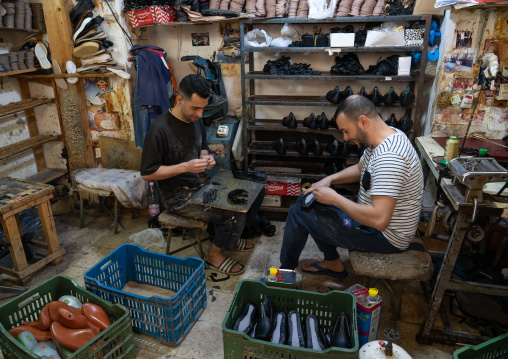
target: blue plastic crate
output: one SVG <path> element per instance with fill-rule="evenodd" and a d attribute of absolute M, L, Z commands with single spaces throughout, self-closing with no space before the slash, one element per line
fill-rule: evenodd
<path fill-rule="evenodd" d="M 87 271 L 84 275 L 86 289 L 103 298 L 113 303 L 118 303 L 127 307 L 130 311 L 133 330 L 157 337 L 160 342 L 171 345 L 176 345 L 181 342 L 206 307 L 206 285 L 204 260 L 193 257 L 184 259 L 148 251 L 137 245 L 131 244 L 123 244 Z M 173 297 L 167 298 L 156 295 L 148 298 L 121 290 L 129 281 L 155 286 L 176 292 Z"/>

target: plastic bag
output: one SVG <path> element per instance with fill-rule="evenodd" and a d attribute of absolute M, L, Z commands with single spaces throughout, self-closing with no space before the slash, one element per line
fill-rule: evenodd
<path fill-rule="evenodd" d="M 265 30 L 259 29 L 256 28 L 248 32 L 245 36 L 245 42 L 247 46 L 256 47 L 266 47 L 270 46 L 272 39 L 266 32 Z"/>
<path fill-rule="evenodd" d="M 270 44 L 271 47 L 288 47 L 292 42 L 292 40 L 284 36 L 285 37 L 279 37 L 272 40 Z"/>
<path fill-rule="evenodd" d="M 294 25 L 290 25 L 286 23 L 285 23 L 281 30 L 281 36 L 289 38 L 294 41 L 299 40 L 300 40 L 301 36 L 300 32 L 298 30 Z"/>
<path fill-rule="evenodd" d="M 162 232 L 159 228 L 149 228 L 142 231 L 129 235 L 129 239 L 139 245 L 146 249 L 154 246 L 163 247 L 167 246 Z"/>
<path fill-rule="evenodd" d="M 336 7 L 337 0 L 331 0 L 328 7 L 326 0 L 308 0 L 309 12 L 308 18 L 318 19 L 333 18 L 334 16 L 334 11 Z"/>

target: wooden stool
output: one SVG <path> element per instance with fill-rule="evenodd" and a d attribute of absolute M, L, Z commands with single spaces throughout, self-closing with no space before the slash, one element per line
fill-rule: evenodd
<path fill-rule="evenodd" d="M 100 189 L 90 188 L 82 184 L 77 184 L 75 187 L 79 194 L 80 200 L 80 228 L 84 228 L 84 206 L 83 201 L 84 197 L 90 200 L 91 198 L 98 197 L 102 197 L 104 202 L 106 197 L 112 196 L 115 198 L 114 217 L 114 234 L 118 234 L 118 226 L 119 222 L 118 217 L 118 201 L 116 197 L 113 192 L 105 190 Z M 102 203 L 109 215 L 110 213 L 104 203 Z M 123 229 L 123 226 L 120 222 L 120 224 Z M 95 200 L 90 202 L 96 202 Z"/>
<path fill-rule="evenodd" d="M 45 184 L 28 182 L 12 178 L 6 177 L 0 179 L 0 218 L 7 241 L 10 244 L 9 249 L 15 270 L 0 266 L 0 272 L 17 278 L 18 282 L 22 284 L 36 271 L 40 269 L 48 263 L 58 264 L 62 262 L 64 253 L 64 249 L 60 248 L 53 218 L 51 207 L 49 200 L 53 197 L 53 187 Z M 31 265 L 27 263 L 22 241 L 23 230 L 21 224 L 19 212 L 37 205 L 43 229 L 46 243 L 32 242 L 33 245 L 47 250 L 49 254 L 38 254 L 44 257 Z"/>
<path fill-rule="evenodd" d="M 188 247 L 184 247 L 179 249 L 172 252 L 170 252 L 170 248 L 172 236 L 172 229 L 177 228 L 182 228 L 185 230 L 193 229 L 197 231 L 194 239 L 198 246 L 198 252 L 201 258 L 204 259 L 204 253 L 202 248 L 201 235 L 203 231 L 207 226 L 208 223 L 197 220 L 185 217 L 179 216 L 165 211 L 159 215 L 158 219 L 161 224 L 161 228 L 167 228 L 168 230 L 166 253 L 168 255 L 176 253 Z"/>
<path fill-rule="evenodd" d="M 393 288 L 393 319 L 397 320 L 400 316 L 402 298 L 402 294 L 404 286 L 404 281 L 425 281 L 431 279 L 433 272 L 433 266 L 431 258 L 422 241 L 417 237 L 412 240 L 409 249 L 401 253 L 389 254 L 385 254 L 351 251 L 349 254 L 351 263 L 354 271 L 358 276 L 362 276 L 369 280 L 372 278 L 388 279 L 395 282 L 395 288 Z M 369 283 L 365 283 L 367 287 Z"/>

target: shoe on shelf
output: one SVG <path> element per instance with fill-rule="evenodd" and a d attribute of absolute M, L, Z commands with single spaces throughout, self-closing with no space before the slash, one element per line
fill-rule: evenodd
<path fill-rule="evenodd" d="M 280 139 L 275 140 L 272 147 L 279 155 L 282 155 L 286 153 L 286 146 L 282 138 L 278 138 Z"/>
<path fill-rule="evenodd" d="M 390 87 L 389 92 L 384 96 L 383 101 L 386 106 L 390 106 L 392 105 L 399 100 L 399 96 L 394 92 L 394 88 L 392 87 Z"/>
<path fill-rule="evenodd" d="M 340 144 L 338 140 L 336 139 L 335 138 L 332 142 L 327 145 L 327 152 L 331 155 L 329 156 L 335 157 L 339 155 L 340 153 Z"/>
<path fill-rule="evenodd" d="M 317 139 L 310 143 L 310 149 L 314 154 L 315 155 L 319 156 L 323 154 L 323 149 L 319 141 Z"/>
<path fill-rule="evenodd" d="M 308 146 L 304 138 L 303 138 L 298 142 L 296 143 L 295 148 L 298 153 L 303 156 L 307 156 L 309 152 Z"/>
<path fill-rule="evenodd" d="M 349 96 L 353 95 L 353 92 L 350 86 L 349 85 L 342 91 L 341 91 L 339 95 L 341 100 L 342 101 L 349 97 Z"/>
<path fill-rule="evenodd" d="M 413 122 L 409 117 L 407 114 L 404 114 L 402 118 L 399 120 L 398 127 L 401 131 L 406 133 L 411 130 L 411 129 L 413 126 Z"/>
<path fill-rule="evenodd" d="M 341 102 L 340 95 L 340 91 L 339 86 L 336 86 L 335 88 L 327 93 L 326 98 L 329 102 L 336 104 L 338 104 Z"/>
<path fill-rule="evenodd" d="M 398 127 L 398 122 L 395 117 L 394 113 L 392 113 L 389 119 L 385 121 L 386 124 L 391 127 L 396 128 Z"/>
<path fill-rule="evenodd" d="M 330 126 L 330 122 L 327 118 L 325 113 L 323 111 L 322 114 L 317 116 L 318 127 L 323 130 L 325 130 L 329 128 Z"/>
<path fill-rule="evenodd" d="M 40 65 L 43 69 L 48 69 L 52 67 L 51 63 L 50 62 L 47 57 L 48 53 L 46 46 L 40 43 L 37 43 L 35 47 L 35 55 Z"/>
<path fill-rule="evenodd" d="M 318 123 L 314 113 L 311 113 L 310 116 L 306 117 L 303 122 L 303 126 L 307 127 L 311 129 L 317 129 L 318 127 Z"/>
<path fill-rule="evenodd" d="M 379 92 L 378 88 L 376 85 L 373 90 L 369 95 L 368 97 L 371 102 L 376 106 L 382 103 L 383 97 Z"/>

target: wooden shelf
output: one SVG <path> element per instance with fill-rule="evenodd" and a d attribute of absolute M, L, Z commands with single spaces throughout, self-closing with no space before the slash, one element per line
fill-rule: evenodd
<path fill-rule="evenodd" d="M 204 25 L 216 23 L 231 22 L 239 22 L 240 20 L 249 19 L 246 17 L 237 17 L 233 18 L 226 18 L 213 20 L 203 21 L 195 21 L 177 22 L 177 21 L 169 23 L 161 23 L 155 24 L 136 27 L 132 28 L 134 29 L 139 28 L 149 28 L 159 26 L 167 26 L 186 25 L 184 26 L 191 25 Z"/>
<path fill-rule="evenodd" d="M 107 73 L 97 73 L 75 74 L 46 74 L 48 75 L 41 74 L 27 75 L 15 76 L 18 78 L 28 79 L 43 78 L 69 78 L 73 77 L 78 78 L 84 78 L 105 77 L 110 77 L 117 76 L 117 75 L 111 72 Z"/>
<path fill-rule="evenodd" d="M 48 183 L 60 177 L 64 176 L 67 172 L 65 169 L 55 169 L 47 168 L 31 176 L 26 179 L 28 181 L 42 183 Z"/>
<path fill-rule="evenodd" d="M 365 74 L 367 75 L 356 75 L 348 76 L 331 74 L 330 72 L 322 72 L 318 75 L 283 75 L 271 74 L 260 71 L 253 71 L 245 74 L 245 79 L 286 80 L 323 80 L 346 81 L 376 81 L 380 82 L 389 81 L 401 81 L 406 82 L 415 80 L 415 77 L 409 76 L 382 76 Z"/>
<path fill-rule="evenodd" d="M 4 72 L 0 72 L 0 77 L 5 76 L 10 76 L 25 73 L 33 72 L 38 70 L 38 68 L 32 68 L 34 69 L 29 69 L 14 71 Z"/>
<path fill-rule="evenodd" d="M 17 102 L 13 102 L 3 106 L 0 106 L 0 117 L 6 116 L 12 114 L 19 112 L 45 104 L 54 102 L 54 98 L 37 98 L 31 99 L 24 100 Z"/>
<path fill-rule="evenodd" d="M 354 52 L 352 53 L 371 52 L 401 52 L 422 51 L 422 46 L 390 46 L 368 47 L 361 46 L 357 47 L 343 47 L 339 48 L 323 47 L 245 47 L 243 52 L 266 52 L 289 53 L 318 53 L 323 52 L 327 53 L 327 51 L 331 50 L 335 52 L 339 49 L 341 53 Z"/>
<path fill-rule="evenodd" d="M 303 126 L 302 124 L 303 120 L 298 122 L 298 127 L 293 129 L 285 126 L 281 124 L 282 120 L 257 120 L 253 123 L 247 123 L 247 130 L 268 131 L 273 131 L 296 132 L 302 132 L 324 134 L 332 134 L 329 132 L 338 132 L 339 130 L 334 127 L 328 127 L 330 128 L 325 130 L 317 129 L 311 129 Z"/>
<path fill-rule="evenodd" d="M 292 106 L 329 106 L 336 107 L 339 105 L 331 103 L 327 100 L 325 96 L 290 96 L 268 95 L 254 95 L 247 97 L 246 104 L 259 105 L 269 105 Z M 376 105 L 376 107 L 388 107 L 401 108 L 400 103 L 396 103 L 391 106 L 386 106 L 383 104 Z M 407 108 L 411 108 L 415 106 L 414 104 Z"/>
<path fill-rule="evenodd" d="M 32 137 L 22 141 L 17 142 L 17 143 L 0 148 L 0 160 L 2 160 L 25 151 L 51 141 L 57 141 L 61 140 L 61 135 L 38 135 L 33 137 Z"/>
<path fill-rule="evenodd" d="M 11 28 L 4 27 L 0 28 L 2 32 L 17 32 L 34 33 L 39 33 L 42 31 L 35 29 L 27 29 Z"/>

